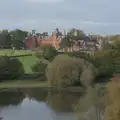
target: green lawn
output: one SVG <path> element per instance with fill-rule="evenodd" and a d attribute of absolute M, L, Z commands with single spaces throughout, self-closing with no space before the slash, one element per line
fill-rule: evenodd
<path fill-rule="evenodd" d="M 24 67 L 25 73 L 29 74 L 33 72 L 32 71 L 31 67 L 37 63 L 39 59 L 35 56 L 35 52 L 34 51 L 26 50 L 0 50 L 0 56 L 16 56 L 25 55 L 29 55 L 31 56 L 26 56 L 18 57 L 18 58 L 23 65 Z"/>
<path fill-rule="evenodd" d="M 31 56 L 27 56 L 21 57 L 18 58 L 23 65 L 24 67 L 25 73 L 29 74 L 32 73 L 32 66 L 36 64 L 39 60 L 35 55 Z"/>
<path fill-rule="evenodd" d="M 33 73 L 32 70 L 32 66 L 34 66 L 38 61 L 39 63 L 39 59 L 36 57 L 34 52 L 33 51 L 25 50 L 0 50 L 0 56 L 14 56 L 25 55 L 32 54 L 29 56 L 25 56 L 17 57 L 23 65 L 24 69 L 26 74 L 30 74 Z M 0 83 L 0 88 L 12 88 L 27 87 L 47 87 L 48 85 L 48 83 L 46 82 L 42 82 L 34 80 L 16 80 L 12 81 L 8 81 Z"/>
<path fill-rule="evenodd" d="M 48 84 L 48 82 L 42 82 L 35 80 L 16 80 L 12 81 L 8 81 L 0 83 L 0 89 L 5 88 L 26 88 L 31 87 L 29 88 L 34 87 L 50 87 Z"/>

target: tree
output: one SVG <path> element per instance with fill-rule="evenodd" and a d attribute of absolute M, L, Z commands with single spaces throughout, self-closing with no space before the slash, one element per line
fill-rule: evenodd
<path fill-rule="evenodd" d="M 120 79 L 119 77 L 118 79 L 116 79 L 117 82 L 114 81 L 114 82 L 109 83 L 108 88 L 108 90 L 105 101 L 105 116 L 106 118 L 104 119 L 109 120 L 120 120 L 120 81 L 119 83 Z"/>
<path fill-rule="evenodd" d="M 62 40 L 60 45 L 62 49 L 63 48 L 70 47 L 72 46 L 72 42 L 69 35 L 66 35 Z"/>
<path fill-rule="evenodd" d="M 112 50 L 107 50 L 100 52 L 96 52 L 95 54 L 94 61 L 94 65 L 98 68 L 99 72 L 99 76 L 105 76 L 109 77 L 113 75 L 114 71 L 114 67 L 113 64 L 114 60 L 113 59 L 113 55 L 114 51 Z"/>
<path fill-rule="evenodd" d="M 3 30 L 0 34 L 0 48 L 11 48 L 11 44 L 12 40 L 11 42 L 11 37 L 8 31 L 9 30 Z"/>
<path fill-rule="evenodd" d="M 54 85 L 60 87 L 75 85 L 76 83 L 81 84 L 86 87 L 91 86 L 96 76 L 96 70 L 94 66 L 88 62 L 84 60 L 79 58 L 80 59 L 73 57 L 75 58 L 70 57 L 67 55 L 58 55 L 52 62 L 48 64 L 48 66 L 46 70 L 46 75 L 48 80 L 50 84 L 54 86 Z M 88 74 L 87 76 L 85 75 Z"/>
<path fill-rule="evenodd" d="M 93 34 L 89 34 L 88 36 L 93 40 L 97 40 L 98 36 L 99 35 Z"/>
<path fill-rule="evenodd" d="M 10 32 L 10 34 L 12 37 L 12 46 L 16 48 L 16 49 L 20 49 L 22 47 L 26 47 L 24 45 L 25 37 L 27 36 L 28 32 L 17 29 L 15 30 Z"/>
<path fill-rule="evenodd" d="M 69 39 L 76 40 L 83 40 L 85 37 L 86 36 L 84 32 L 81 30 L 73 28 L 73 29 L 70 30 L 67 35 L 71 38 Z"/>
<path fill-rule="evenodd" d="M 74 29 L 71 29 L 63 39 L 61 43 L 61 48 L 70 47 L 72 46 L 74 40 L 83 40 L 85 37 L 86 36 L 84 32 L 78 29 L 72 28 Z"/>

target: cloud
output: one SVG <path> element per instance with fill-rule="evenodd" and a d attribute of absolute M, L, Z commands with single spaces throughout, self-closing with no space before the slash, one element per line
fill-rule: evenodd
<path fill-rule="evenodd" d="M 53 3 L 64 2 L 66 0 L 26 0 L 27 2 L 34 3 Z"/>
<path fill-rule="evenodd" d="M 101 26 L 99 25 L 105 26 L 115 25 L 113 26 L 117 25 L 120 25 L 120 23 L 119 22 L 113 23 L 115 22 L 103 22 L 91 21 L 81 21 L 79 22 L 84 24 L 91 25 L 96 25 Z"/>

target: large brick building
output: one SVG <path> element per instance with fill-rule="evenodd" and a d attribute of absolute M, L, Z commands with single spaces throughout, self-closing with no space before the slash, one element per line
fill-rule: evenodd
<path fill-rule="evenodd" d="M 60 47 L 60 45 L 62 38 L 62 34 L 59 34 L 58 36 L 57 32 L 53 32 L 51 36 L 49 36 L 46 34 L 45 33 L 41 34 L 28 35 L 27 39 L 26 37 L 26 42 L 25 42 L 27 49 L 32 49 L 42 46 L 51 46 L 57 49 L 61 48 Z"/>

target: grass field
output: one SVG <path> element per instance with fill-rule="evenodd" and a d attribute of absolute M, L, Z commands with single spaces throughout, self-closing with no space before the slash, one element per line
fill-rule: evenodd
<path fill-rule="evenodd" d="M 32 71 L 31 67 L 37 63 L 39 59 L 35 56 L 35 52 L 34 51 L 26 50 L 0 50 L 0 56 L 22 56 L 21 57 L 18 57 L 18 58 L 23 65 L 24 67 L 25 73 L 29 74 L 33 72 Z M 20 55 L 29 55 L 27 56 L 23 56 Z"/>
<path fill-rule="evenodd" d="M 35 80 L 15 80 L 13 81 L 8 81 L 0 83 L 0 89 L 5 88 L 26 88 L 31 87 L 29 88 L 38 87 L 51 87 L 49 86 L 47 81 L 43 82 Z"/>
<path fill-rule="evenodd" d="M 0 50 L 0 56 L 15 56 L 26 55 L 33 54 L 35 52 L 28 50 Z"/>
<path fill-rule="evenodd" d="M 36 64 L 39 60 L 35 55 L 31 56 L 27 56 L 21 57 L 18 58 L 23 65 L 24 67 L 25 73 L 29 74 L 32 73 L 33 73 L 32 70 L 32 66 Z"/>

